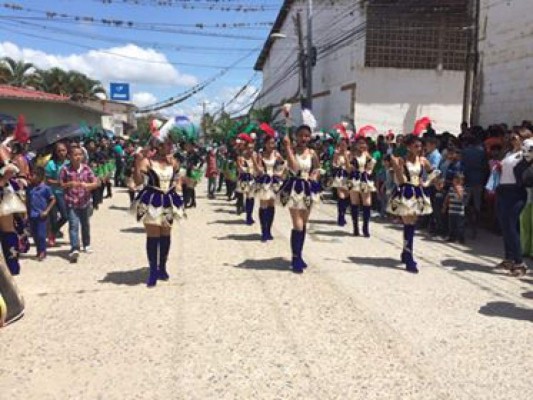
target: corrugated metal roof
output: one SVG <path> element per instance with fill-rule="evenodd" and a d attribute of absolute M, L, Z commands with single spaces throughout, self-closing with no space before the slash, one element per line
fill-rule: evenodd
<path fill-rule="evenodd" d="M 53 94 L 31 89 L 16 87 L 8 85 L 0 85 L 0 98 L 20 99 L 41 101 L 52 102 L 68 102 L 70 101 L 69 97 Z"/>

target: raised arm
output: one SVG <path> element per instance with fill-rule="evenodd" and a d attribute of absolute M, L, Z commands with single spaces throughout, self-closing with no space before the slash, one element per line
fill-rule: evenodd
<path fill-rule="evenodd" d="M 297 165 L 290 137 L 287 134 L 283 140 L 284 147 L 286 151 L 287 154 L 288 168 L 294 171 L 297 169 Z"/>

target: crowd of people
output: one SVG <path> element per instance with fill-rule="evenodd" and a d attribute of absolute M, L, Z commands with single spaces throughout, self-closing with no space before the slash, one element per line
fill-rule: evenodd
<path fill-rule="evenodd" d="M 113 186 L 127 188 L 133 210 L 146 229 L 146 249 L 150 272 L 147 284 L 151 288 L 160 280 L 168 280 L 167 263 L 174 221 L 182 217 L 185 208 L 197 206 L 196 187 L 205 171 L 208 187 L 208 198 L 214 198 L 225 186 L 227 199 L 235 202 L 238 214 L 244 213 L 246 225 L 254 225 L 256 203 L 262 242 L 273 241 L 272 228 L 278 205 L 288 208 L 292 224 L 290 239 L 293 272 L 302 273 L 307 266 L 303 253 L 310 213 L 326 192 L 330 191 L 337 206 L 337 225 L 347 226 L 347 214 L 351 216 L 353 236 L 371 238 L 371 214 L 403 224 L 403 249 L 400 258 L 408 272 L 419 273 L 413 245 L 416 229 L 427 229 L 431 235 L 462 243 L 475 237 L 480 224 L 503 233 L 504 259 L 497 267 L 508 269 L 513 276 L 523 276 L 527 269 L 522 257 L 533 253 L 533 192 L 527 179 L 533 151 L 532 126 L 527 120 L 522 125 L 510 128 L 504 125 L 491 126 L 487 130 L 462 124 L 460 136 L 445 133 L 438 135 L 429 124 L 423 135 L 380 135 L 368 137 L 340 127 L 326 135 L 316 136 L 309 126 L 302 125 L 289 134 L 281 135 L 265 124 L 253 134 L 242 133 L 228 138 L 224 143 L 211 143 L 202 147 L 193 140 L 175 141 L 174 137 L 154 135 L 146 145 L 118 138 L 114 140 L 104 137 L 58 143 L 37 153 L 27 151 L 26 146 L 13 140 L 9 132 L 3 132 L 4 140 L 0 148 L 2 195 L 0 206 L 0 226 L 2 249 L 7 266 L 13 275 L 20 273 L 19 254 L 29 251 L 28 233 L 32 235 L 37 259 L 45 260 L 48 247 L 56 246 L 56 240 L 64 235 L 62 229 L 68 222 L 69 260 L 76 263 L 81 252 L 91 253 L 90 218 L 106 198 L 112 197 Z"/>
<path fill-rule="evenodd" d="M 209 196 L 214 197 L 217 176 L 219 193 L 225 183 L 227 200 L 236 200 L 237 214 L 246 213 L 245 223 L 254 224 L 253 213 L 256 198 L 260 200 L 259 215 L 262 241 L 269 241 L 276 204 L 286 205 L 290 209 L 294 228 L 291 239 L 294 272 L 302 272 L 301 251 L 305 237 L 306 226 L 312 206 L 320 199 L 319 193 L 330 190 L 337 205 L 337 224 L 345 227 L 347 213 L 351 215 L 354 236 L 370 237 L 370 224 L 372 211 L 384 219 L 404 224 L 404 249 L 401 258 L 409 272 L 419 272 L 413 256 L 413 237 L 416 229 L 426 229 L 432 237 L 463 244 L 468 240 L 475 240 L 480 226 L 503 236 L 505 259 L 496 267 L 508 269 L 512 275 L 523 276 L 527 269 L 522 256 L 533 256 L 533 191 L 516 177 L 518 164 L 529 163 L 529 141 L 533 128 L 528 120 L 518 126 L 494 125 L 487 129 L 462 123 L 460 135 L 455 136 L 447 132 L 438 135 L 429 123 L 422 135 L 396 135 L 392 133 L 370 137 L 355 134 L 345 129 L 338 129 L 326 135 L 314 135 L 305 125 L 297 130 L 294 144 L 263 131 L 258 139 L 243 133 L 226 145 L 210 151 L 208 157 Z"/>

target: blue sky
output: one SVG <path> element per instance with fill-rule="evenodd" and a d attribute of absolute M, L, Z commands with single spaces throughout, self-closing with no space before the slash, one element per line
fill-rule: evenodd
<path fill-rule="evenodd" d="M 218 109 L 221 102 L 229 99 L 254 75 L 253 66 L 270 29 L 269 25 L 222 29 L 211 28 L 202 30 L 192 27 L 180 27 L 175 24 L 220 24 L 273 22 L 283 0 L 191 0 L 177 3 L 198 7 L 206 6 L 265 5 L 268 10 L 257 12 L 244 12 L 197 9 L 191 10 L 176 6 L 155 6 L 153 0 L 139 0 L 145 5 L 134 5 L 132 1 L 112 0 L 110 4 L 104 4 L 105 0 L 58 0 L 51 2 L 36 0 L 20 0 L 15 3 L 34 11 L 14 11 L 0 7 L 0 56 L 6 55 L 31 61 L 41 67 L 59 66 L 68 69 L 77 69 L 101 80 L 107 85 L 111 81 L 124 81 L 130 83 L 137 102 L 142 106 L 180 93 L 195 83 L 203 81 L 219 72 L 221 67 L 230 65 L 240 58 L 245 57 L 235 68 L 195 97 L 167 112 L 178 113 L 198 114 L 201 109 L 199 103 L 205 100 L 210 102 L 208 109 Z M 151 27 L 146 30 L 107 27 L 97 23 L 87 23 L 59 17 L 47 18 L 46 12 L 64 13 L 72 17 L 91 17 L 133 22 L 135 27 L 140 28 L 150 23 L 165 24 L 169 29 L 238 36 L 238 38 L 192 35 L 154 31 Z M 256 74 L 251 88 L 233 104 L 232 110 L 236 110 L 249 102 L 251 95 L 261 83 L 260 74 Z M 182 63 L 195 65 L 172 65 Z M 215 68 L 200 67 L 209 65 Z"/>

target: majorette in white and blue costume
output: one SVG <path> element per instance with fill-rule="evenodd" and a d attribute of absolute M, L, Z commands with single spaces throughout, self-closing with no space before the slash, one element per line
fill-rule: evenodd
<path fill-rule="evenodd" d="M 266 158 L 263 154 L 261 158 L 261 166 L 262 172 L 257 175 L 255 182 L 255 197 L 261 202 L 259 212 L 259 216 L 261 227 L 261 241 L 265 242 L 273 239 L 271 231 L 275 213 L 275 201 L 283 182 L 282 176 L 284 168 L 284 163 L 277 151 L 272 151 L 270 158 Z"/>
<path fill-rule="evenodd" d="M 390 214 L 402 217 L 414 217 L 432 214 L 432 208 L 430 198 L 427 187 L 435 177 L 439 176 L 439 171 L 435 171 L 430 174 L 425 183 L 423 180 L 424 172 L 424 167 L 420 157 L 416 157 L 415 163 L 405 160 L 403 164 L 403 182 L 397 182 L 397 187 L 390 198 L 387 210 Z M 418 273 L 417 263 L 414 259 L 413 250 L 413 245 L 416 219 L 410 222 L 407 218 L 408 223 L 404 221 L 403 239 L 404 241 L 401 257 L 401 261 L 406 264 L 406 270 L 413 273 Z"/>
<path fill-rule="evenodd" d="M 358 156 L 354 155 L 351 161 L 351 171 L 348 183 L 349 190 L 357 196 L 368 195 L 376 191 L 374 180 L 373 182 L 372 172 L 375 165 L 375 160 L 366 152 L 365 152 Z M 366 237 L 370 237 L 369 227 L 371 212 L 371 206 L 362 204 L 363 218 L 363 235 Z M 359 210 L 359 205 L 356 203 L 352 203 L 351 210 L 353 225 L 353 232 L 354 236 L 359 236 L 359 226 L 358 222 Z"/>

